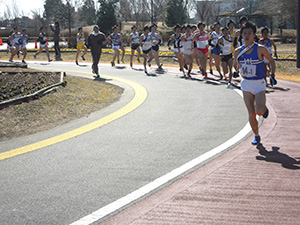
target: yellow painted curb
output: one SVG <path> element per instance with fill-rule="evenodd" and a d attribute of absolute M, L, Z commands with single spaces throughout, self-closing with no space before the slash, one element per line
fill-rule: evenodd
<path fill-rule="evenodd" d="M 72 138 L 83 134 L 93 130 L 111 122 L 131 112 L 137 108 L 142 104 L 143 104 L 147 97 L 147 90 L 142 86 L 134 82 L 125 79 L 103 75 L 100 76 L 104 78 L 116 80 L 126 84 L 130 86 L 134 89 L 135 95 L 134 97 L 127 105 L 113 113 L 98 120 L 68 132 L 39 142 L 15 149 L 0 153 L 0 160 L 8 159 L 9 158 L 34 151 Z M 64 72 L 71 72 L 76 73 L 87 74 L 91 75 L 91 73 L 64 70 Z"/>

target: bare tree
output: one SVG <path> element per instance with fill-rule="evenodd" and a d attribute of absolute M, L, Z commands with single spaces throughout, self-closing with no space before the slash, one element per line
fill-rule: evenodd
<path fill-rule="evenodd" d="M 283 1 L 279 0 L 266 0 L 266 2 L 264 5 L 263 9 L 267 12 L 272 13 L 272 14 L 277 16 L 279 20 L 279 26 L 281 29 L 286 27 L 286 22 L 292 23 L 291 24 L 295 27 L 296 27 L 297 9 L 297 1 L 295 0 L 287 0 Z"/>
<path fill-rule="evenodd" d="M 197 15 L 201 22 L 203 22 L 208 25 L 209 24 L 211 24 L 215 22 L 220 11 L 220 7 L 219 4 L 216 4 L 216 1 L 207 0 L 199 1 L 194 0 L 193 3 L 197 13 Z"/>

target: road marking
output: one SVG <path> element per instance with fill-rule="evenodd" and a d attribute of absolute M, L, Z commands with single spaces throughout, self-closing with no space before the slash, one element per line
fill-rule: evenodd
<path fill-rule="evenodd" d="M 126 84 L 130 86 L 134 89 L 135 95 L 133 99 L 126 105 L 122 108 L 111 114 L 91 123 L 78 128 L 60 135 L 32 144 L 28 145 L 15 149 L 0 153 L 0 160 L 11 158 L 16 156 L 34 151 L 70 139 L 88 132 L 100 127 L 122 117 L 123 116 L 131 112 L 137 108 L 142 104 L 143 104 L 146 99 L 148 95 L 147 90 L 142 86 L 136 83 L 122 78 L 114 77 L 103 75 L 101 77 L 118 81 Z M 60 71 L 76 73 L 85 74 L 91 75 L 91 73 L 65 70 L 58 70 Z"/>
<path fill-rule="evenodd" d="M 113 202 L 103 207 L 80 219 L 69 225 L 88 225 L 100 220 L 102 220 L 106 217 L 120 211 L 148 194 L 157 190 L 161 187 L 172 181 L 196 167 L 207 161 L 213 157 L 225 151 L 242 140 L 246 136 L 251 132 L 251 128 L 249 122 L 243 127 L 243 129 L 230 139 L 213 149 L 205 153 L 181 166 L 162 176 L 158 178 L 146 185 Z M 242 97 L 242 91 L 236 88 L 231 88 L 235 91 Z"/>

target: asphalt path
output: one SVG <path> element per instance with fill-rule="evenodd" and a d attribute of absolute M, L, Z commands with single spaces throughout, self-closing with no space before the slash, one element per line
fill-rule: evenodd
<path fill-rule="evenodd" d="M 209 81 L 184 79 L 173 68 L 167 68 L 164 73 L 156 73 L 153 68 L 151 77 L 145 75 L 141 67 L 134 70 L 130 69 L 128 65 L 112 68 L 108 65 L 100 64 L 100 70 L 101 74 L 117 77 L 136 82 L 146 88 L 148 95 L 146 101 L 136 109 L 128 114 L 106 125 L 76 137 L 29 153 L 20 155 L 0 161 L 0 175 L 1 179 L 0 188 L 0 224 L 44 224 L 69 224 L 130 193 L 225 142 L 239 132 L 247 122 L 247 113 L 242 99 L 238 93 L 224 85 Z M 131 86 L 110 80 L 100 82 L 112 82 L 125 88 L 124 94 L 119 101 L 100 111 L 62 126 L 40 133 L 0 143 L 0 153 L 54 136 L 79 127 L 109 114 L 127 104 L 135 96 Z M 79 67 L 72 63 L 45 63 L 38 62 L 29 64 L 30 67 L 83 72 L 90 72 L 90 64 Z M 67 71 L 67 75 L 79 76 L 92 78 L 92 74 L 83 74 Z"/>

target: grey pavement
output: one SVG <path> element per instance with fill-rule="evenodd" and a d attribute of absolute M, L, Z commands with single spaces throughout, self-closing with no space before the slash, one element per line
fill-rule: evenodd
<path fill-rule="evenodd" d="M 0 224 L 69 224 L 114 201 L 124 196 L 227 141 L 241 130 L 247 122 L 247 114 L 242 99 L 238 93 L 221 84 L 199 80 L 188 80 L 180 78 L 179 73 L 170 67 L 166 73 L 155 76 L 146 76 L 142 71 L 130 69 L 126 67 L 114 68 L 101 64 L 101 74 L 124 78 L 140 84 L 147 89 L 148 97 L 144 104 L 132 112 L 123 117 L 104 126 L 82 135 L 54 145 L 22 155 L 0 161 L 0 175 L 1 179 L 0 188 Z M 108 108 L 95 113 L 86 119 L 83 118 L 55 129 L 5 142 L 0 142 L 0 150 L 4 151 L 30 143 L 65 132 L 97 119 L 128 103 L 133 96 L 132 90 L 125 85 L 126 91 L 121 100 Z M 90 72 L 90 64 L 86 67 L 77 67 L 73 64 L 63 63 L 30 63 L 30 67 L 39 67 L 49 69 L 63 69 Z"/>

